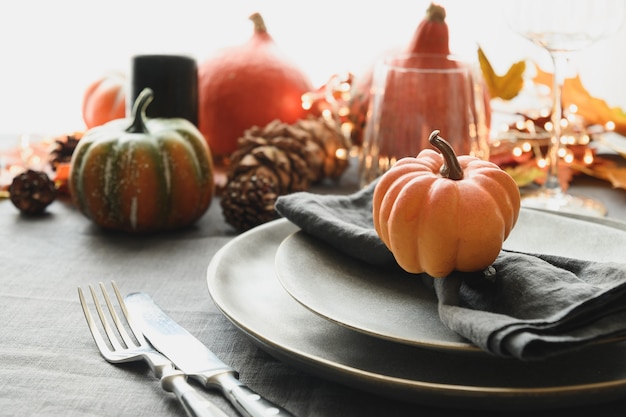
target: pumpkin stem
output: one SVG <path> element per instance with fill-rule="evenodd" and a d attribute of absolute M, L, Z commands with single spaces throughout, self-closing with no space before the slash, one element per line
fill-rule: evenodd
<path fill-rule="evenodd" d="M 267 32 L 267 29 L 263 19 L 260 13 L 256 12 L 249 17 L 249 18 L 254 24 L 254 29 L 256 33 L 260 33 Z"/>
<path fill-rule="evenodd" d="M 445 9 L 441 6 L 435 3 L 431 3 L 428 8 L 426 14 L 426 20 L 433 22 L 443 23 L 446 17 L 446 13 Z"/>
<path fill-rule="evenodd" d="M 439 136 L 440 130 L 434 130 L 430 135 L 429 140 L 430 144 L 439 150 L 445 160 L 440 170 L 440 174 L 444 177 L 454 180 L 461 180 L 463 177 L 463 172 L 455 152 L 451 145 L 444 139 Z"/>
<path fill-rule="evenodd" d="M 144 133 L 149 132 L 145 124 L 146 114 L 146 109 L 148 105 L 152 102 L 154 95 L 152 89 L 148 88 L 144 88 L 140 93 L 136 99 L 133 105 L 132 114 L 132 123 L 126 130 L 126 132 L 131 133 Z"/>

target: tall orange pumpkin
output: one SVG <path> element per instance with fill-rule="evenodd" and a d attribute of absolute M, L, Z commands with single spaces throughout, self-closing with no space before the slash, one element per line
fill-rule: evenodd
<path fill-rule="evenodd" d="M 230 47 L 202 63 L 198 66 L 199 86 L 199 129 L 205 137 L 216 160 L 225 159 L 237 148 L 238 140 L 246 130 L 254 126 L 263 126 L 276 119 L 288 124 L 293 123 L 307 114 L 302 105 L 302 95 L 313 88 L 308 76 L 283 55 L 270 35 L 260 14 L 256 13 L 250 17 L 254 24 L 254 32 L 249 41 L 241 45 Z"/>
<path fill-rule="evenodd" d="M 115 72 L 104 76 L 91 83 L 84 92 L 82 104 L 82 116 L 87 129 L 104 124 L 112 120 L 123 118 L 126 116 L 126 78 L 122 73 Z"/>
<path fill-rule="evenodd" d="M 423 62 L 425 66 L 430 67 L 438 61 L 442 62 L 443 58 L 436 58 L 450 56 L 449 41 L 449 30 L 445 20 L 446 14 L 445 8 L 432 2 L 427 9 L 425 14 L 415 30 L 412 38 L 406 47 L 402 48 L 400 54 L 408 55 L 427 54 L 435 57 L 437 61 L 429 62 Z M 350 106 L 350 118 L 353 125 L 351 136 L 352 142 L 360 146 L 363 142 L 363 137 L 366 121 L 366 114 L 369 108 L 370 96 L 373 74 L 373 68 L 369 68 L 365 73 L 358 77 L 354 86 Z M 433 88 L 442 88 L 440 85 Z"/>

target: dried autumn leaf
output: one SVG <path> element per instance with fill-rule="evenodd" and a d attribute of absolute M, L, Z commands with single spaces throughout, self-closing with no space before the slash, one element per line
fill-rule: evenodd
<path fill-rule="evenodd" d="M 626 189 L 626 167 L 619 166 L 612 161 L 604 161 L 599 158 L 595 160 L 600 162 L 590 166 L 574 166 L 574 168 L 585 174 L 611 183 L 612 187 L 617 188 Z"/>
<path fill-rule="evenodd" d="M 536 74 L 532 81 L 536 83 L 536 84 L 540 84 L 545 85 L 551 88 L 553 87 L 553 74 L 542 69 L 536 64 L 535 65 Z"/>
<path fill-rule="evenodd" d="M 604 125 L 609 122 L 615 123 L 615 132 L 626 135 L 626 114 L 620 107 L 611 107 L 603 100 L 592 96 L 583 85 L 579 74 L 575 77 L 565 79 L 562 94 L 562 100 L 565 108 L 572 104 L 577 107 L 577 114 L 582 117 L 587 125 Z M 537 73 L 533 80 L 535 83 L 542 84 L 552 87 L 553 75 L 536 66 Z"/>
<path fill-rule="evenodd" d="M 478 57 L 482 73 L 490 94 L 491 98 L 500 98 L 504 100 L 510 100 L 517 96 L 523 87 L 524 81 L 523 77 L 526 67 L 525 61 L 520 61 L 512 65 L 504 75 L 498 75 L 493 68 L 481 47 L 478 47 Z"/>
<path fill-rule="evenodd" d="M 618 107 L 612 107 L 611 110 L 611 116 L 612 114 L 611 120 L 615 125 L 614 131 L 621 134 L 621 135 L 626 136 L 626 112 L 622 108 Z"/>
<path fill-rule="evenodd" d="M 571 165 L 559 160 L 558 177 L 559 184 L 560 184 L 562 189 L 565 191 L 569 188 L 570 183 L 571 183 L 576 172 Z M 538 178 L 534 181 L 540 185 L 544 185 L 547 178 L 547 173 L 547 168 L 544 172 L 544 176 Z"/>
<path fill-rule="evenodd" d="M 519 187 L 524 187 L 529 185 L 533 183 L 539 179 L 545 176 L 545 172 L 541 169 L 535 165 L 519 165 L 512 167 L 505 167 L 504 169 L 514 180 Z"/>
<path fill-rule="evenodd" d="M 605 173 L 607 181 L 610 181 L 613 187 L 616 188 L 626 189 L 626 168 L 614 168 Z"/>
<path fill-rule="evenodd" d="M 518 165 L 510 167 L 502 167 L 512 177 L 519 187 L 524 187 L 534 183 L 541 185 L 545 184 L 547 176 L 547 168 L 540 168 L 534 159 Z M 559 182 L 563 190 L 567 190 L 575 174 L 575 172 L 570 165 L 560 160 L 558 176 Z"/>

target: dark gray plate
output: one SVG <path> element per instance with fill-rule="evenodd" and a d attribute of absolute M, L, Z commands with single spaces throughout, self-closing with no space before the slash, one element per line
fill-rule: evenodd
<path fill-rule="evenodd" d="M 400 343 L 368 335 L 336 324 L 307 309 L 288 294 L 276 278 L 274 264 L 276 252 L 283 240 L 298 230 L 292 223 L 281 219 L 243 233 L 224 246 L 212 259 L 208 268 L 207 282 L 210 295 L 222 313 L 262 348 L 278 358 L 311 373 L 365 390 L 403 400 L 432 405 L 482 409 L 537 409 L 597 403 L 623 398 L 626 394 L 626 342 L 597 345 L 578 352 L 539 362 L 530 363 L 496 358 L 484 354 L 470 355 Z M 541 240 L 564 243 L 579 233 L 578 224 L 556 215 L 538 213 L 553 225 L 547 230 L 531 233 Z M 584 226 L 587 252 L 594 252 L 613 243 L 603 234 L 613 228 L 587 222 Z"/>
<path fill-rule="evenodd" d="M 325 318 L 354 330 L 400 343 L 418 345 L 422 347 L 472 353 L 482 352 L 443 325 L 439 319 L 437 308 L 437 299 L 432 286 L 432 279 L 426 280 L 403 271 L 377 268 L 340 253 L 321 241 L 302 231 L 297 231 L 285 239 L 279 246 L 275 259 L 275 269 L 279 281 L 290 295 L 304 306 Z M 593 222 L 531 210 L 522 209 L 518 223 L 505 243 L 506 248 L 525 252 L 554 254 L 592 260 L 623 262 L 626 245 L 626 231 L 616 227 L 623 224 L 603 225 Z"/>

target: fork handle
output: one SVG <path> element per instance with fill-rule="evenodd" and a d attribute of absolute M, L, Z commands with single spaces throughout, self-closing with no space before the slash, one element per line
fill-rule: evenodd
<path fill-rule="evenodd" d="M 179 371 L 174 371 L 161 377 L 161 386 L 165 391 L 172 392 L 176 395 L 179 401 L 183 406 L 186 412 L 189 417 L 229 417 L 224 412 L 207 399 L 202 396 L 195 388 L 188 383 L 186 375 Z"/>

